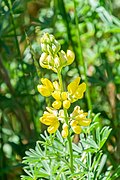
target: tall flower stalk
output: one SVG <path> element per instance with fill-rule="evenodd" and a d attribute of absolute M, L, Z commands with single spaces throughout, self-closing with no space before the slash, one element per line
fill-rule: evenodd
<path fill-rule="evenodd" d="M 47 131 L 51 134 L 55 133 L 61 124 L 62 124 L 62 130 L 61 135 L 62 133 L 63 138 L 67 138 L 69 147 L 70 159 L 70 169 L 72 174 L 74 172 L 73 161 L 72 136 L 71 135 L 72 131 L 73 132 L 77 134 L 80 134 L 82 130 L 81 126 L 87 126 L 90 124 L 91 120 L 87 118 L 87 113 L 83 112 L 83 110 L 81 110 L 79 106 L 76 106 L 71 114 L 68 113 L 68 109 L 69 109 L 72 103 L 82 98 L 86 89 L 86 85 L 84 82 L 80 84 L 80 77 L 78 77 L 72 82 L 67 86 L 67 91 L 64 90 L 62 76 L 61 72 L 64 67 L 71 64 L 74 60 L 75 57 L 73 52 L 71 50 L 67 50 L 66 54 L 63 50 L 60 50 L 60 45 L 58 41 L 54 38 L 54 36 L 47 33 L 45 33 L 41 39 L 41 45 L 43 53 L 42 54 L 40 58 L 40 65 L 44 68 L 50 69 L 56 73 L 57 73 L 58 77 L 58 81 L 51 82 L 50 80 L 46 78 L 42 78 L 41 80 L 41 84 L 37 86 L 39 93 L 43 96 L 47 97 L 51 96 L 54 98 L 54 102 L 52 103 L 52 107 L 46 107 L 46 110 L 40 120 L 42 123 L 48 126 Z"/>

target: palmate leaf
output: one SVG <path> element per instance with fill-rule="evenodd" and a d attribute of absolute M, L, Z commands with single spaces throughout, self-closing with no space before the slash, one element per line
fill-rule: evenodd
<path fill-rule="evenodd" d="M 72 143 L 73 151 L 73 157 L 74 167 L 75 171 L 74 174 L 71 174 L 69 162 L 70 157 L 69 156 L 69 152 L 67 142 L 67 140 L 62 138 L 62 137 L 59 131 L 56 132 L 56 136 L 51 134 L 49 137 L 46 131 L 44 135 L 42 135 L 44 141 L 38 141 L 36 144 L 35 150 L 31 149 L 30 150 L 26 152 L 26 156 L 23 161 L 26 165 L 24 168 L 25 172 L 30 176 L 41 179 L 44 178 L 48 179 L 52 178 L 54 180 L 68 179 L 69 178 L 71 180 L 76 177 L 78 179 L 79 177 L 79 179 L 83 178 L 83 180 L 89 179 L 92 178 L 97 178 L 100 180 L 101 176 L 102 177 L 101 173 L 106 162 L 106 155 L 102 155 L 100 144 L 101 141 L 106 141 L 111 130 L 110 128 L 104 127 L 100 132 L 100 128 L 96 129 L 96 135 L 95 140 L 94 140 L 92 135 L 88 135 L 86 138 L 83 133 L 80 136 L 80 143 L 76 144 Z M 26 180 L 23 178 L 27 178 L 22 176 L 22 180 Z M 106 139 L 105 138 L 106 135 Z"/>

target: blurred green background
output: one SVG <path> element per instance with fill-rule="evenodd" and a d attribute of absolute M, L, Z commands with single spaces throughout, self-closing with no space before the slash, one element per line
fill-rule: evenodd
<path fill-rule="evenodd" d="M 51 102 L 45 100 L 37 91 L 37 85 L 40 81 L 40 77 L 46 77 L 54 81 L 57 77 L 53 72 L 39 67 L 39 58 L 41 54 L 40 42 L 40 38 L 43 33 L 46 32 L 52 33 L 61 44 L 63 50 L 72 49 L 76 56 L 74 63 L 70 66 L 65 68 L 62 73 L 66 85 L 76 77 L 80 75 L 84 81 L 86 76 L 87 76 L 89 92 L 89 101 L 86 94 L 85 98 L 81 101 L 77 103 L 87 112 L 90 108 L 93 113 L 101 113 L 99 120 L 101 125 L 101 127 L 107 125 L 112 127 L 112 132 L 106 145 L 104 150 L 108 157 L 107 164 L 112 165 L 114 170 L 120 163 L 120 19 L 120 1 L 116 0 L 32 0 L 0 0 L 0 150 L 0 180 L 19 180 L 22 173 L 22 164 L 21 162 L 26 150 L 35 146 L 36 140 L 41 139 L 39 135 L 45 128 L 40 124 L 39 119 L 45 109 L 46 103 L 48 106 Z M 81 59 L 85 60 L 83 64 Z"/>

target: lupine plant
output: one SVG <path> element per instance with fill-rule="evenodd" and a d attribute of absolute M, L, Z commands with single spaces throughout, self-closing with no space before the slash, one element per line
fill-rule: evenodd
<path fill-rule="evenodd" d="M 80 77 L 75 77 L 73 81 L 66 87 L 64 87 L 64 82 L 62 76 L 62 69 L 70 64 L 74 61 L 75 57 L 73 51 L 69 50 L 65 53 L 61 48 L 60 44 L 52 34 L 45 33 L 41 39 L 41 44 L 42 52 L 39 63 L 41 67 L 54 71 L 57 75 L 57 80 L 52 82 L 46 78 L 41 78 L 41 84 L 38 84 L 37 88 L 40 94 L 46 98 L 50 97 L 52 101 L 51 106 L 47 107 L 43 114 L 40 118 L 41 123 L 47 126 L 47 130 L 41 136 L 42 140 L 36 142 L 35 150 L 31 149 L 26 152 L 26 156 L 23 161 L 24 165 L 24 170 L 27 174 L 21 176 L 21 180 L 35 180 L 39 179 L 62 180 L 71 179 L 78 180 L 76 179 L 89 180 L 95 180 L 99 179 L 108 180 L 112 180 L 116 178 L 115 174 L 112 175 L 112 166 L 108 166 L 106 162 L 107 156 L 102 149 L 111 131 L 110 127 L 104 127 L 100 129 L 98 118 L 100 114 L 94 115 L 91 111 L 85 112 L 81 107 L 77 105 L 72 110 L 71 104 L 78 101 L 82 99 L 86 90 L 86 86 L 88 86 L 84 82 L 80 83 Z"/>

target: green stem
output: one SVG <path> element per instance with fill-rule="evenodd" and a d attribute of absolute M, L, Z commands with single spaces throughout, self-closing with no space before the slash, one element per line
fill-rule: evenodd
<path fill-rule="evenodd" d="M 72 143 L 70 133 L 68 130 L 68 134 L 67 138 L 69 145 L 70 158 L 70 162 L 71 172 L 73 173 L 74 172 L 73 163 L 73 156 Z M 58 76 L 60 86 L 62 93 L 64 90 L 62 79 L 61 71 L 59 71 Z M 65 121 L 68 126 L 69 126 L 68 117 L 67 109 L 63 108 L 64 109 Z"/>
<path fill-rule="evenodd" d="M 85 82 L 87 86 L 86 92 L 87 102 L 89 110 L 92 110 L 92 105 L 90 95 L 88 84 L 88 80 L 87 76 L 86 67 L 84 60 L 82 49 L 82 46 L 80 36 L 80 32 L 79 27 L 77 14 L 76 7 L 76 1 L 74 0 L 74 4 L 75 16 L 75 20 L 77 32 L 76 36 L 77 34 L 78 44 L 79 52 L 81 65 L 82 65 L 84 70 Z"/>

